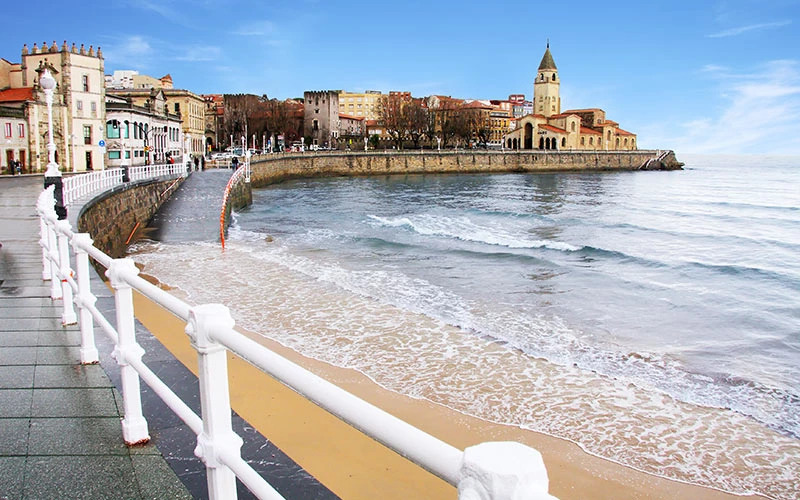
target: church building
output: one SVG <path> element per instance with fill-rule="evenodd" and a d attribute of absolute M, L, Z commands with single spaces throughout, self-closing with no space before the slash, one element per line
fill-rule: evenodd
<path fill-rule="evenodd" d="M 534 85 L 533 113 L 519 118 L 515 130 L 506 134 L 504 144 L 507 149 L 518 150 L 636 150 L 636 135 L 620 128 L 618 123 L 607 119 L 603 110 L 596 108 L 561 111 L 560 78 L 548 44 L 538 69 Z"/>

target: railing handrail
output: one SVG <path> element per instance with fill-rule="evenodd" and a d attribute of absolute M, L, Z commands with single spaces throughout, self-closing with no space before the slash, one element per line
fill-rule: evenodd
<path fill-rule="evenodd" d="M 53 185 L 42 192 L 37 203 L 42 235 L 43 277 L 52 281 L 51 298 L 63 298 L 62 324 L 80 323 L 81 333 L 81 363 L 95 363 L 98 359 L 94 338 L 93 321 L 98 321 L 102 330 L 115 342 L 114 357 L 120 365 L 124 414 L 121 431 L 127 444 L 149 441 L 147 425 L 142 413 L 139 380 L 143 379 L 153 390 L 199 437 L 195 453 L 207 466 L 209 494 L 211 499 L 235 497 L 237 477 L 259 498 L 283 498 L 240 456 L 241 439 L 231 428 L 226 349 L 230 351 L 376 440 L 458 488 L 461 498 L 509 499 L 523 492 L 526 498 L 550 499 L 546 470 L 539 452 L 517 443 L 484 443 L 462 451 L 368 403 L 288 360 L 237 331 L 229 309 L 221 304 L 191 305 L 143 279 L 131 258 L 114 259 L 95 247 L 88 233 L 73 233 L 67 220 L 58 220 L 54 207 Z M 186 332 L 198 354 L 198 378 L 201 396 L 201 417 L 194 413 L 142 360 L 144 350 L 136 343 L 132 294 L 133 289 L 187 322 Z M 89 287 L 89 256 L 102 264 L 115 292 L 116 325 L 112 325 L 94 305 L 96 299 Z M 149 166 L 149 173 L 162 176 L 165 169 Z M 81 314 L 77 318 L 73 308 L 73 295 Z M 76 263 L 73 271 L 70 248 Z"/>
<path fill-rule="evenodd" d="M 64 204 L 67 205 L 83 197 L 108 190 L 125 182 L 125 167 L 119 167 L 76 174 L 63 178 L 63 188 Z M 186 167 L 180 164 L 162 164 L 128 167 L 128 180 L 133 181 L 145 180 L 158 177 L 183 175 L 186 171 Z"/>
<path fill-rule="evenodd" d="M 242 164 L 233 174 L 228 181 L 224 190 L 220 216 L 220 240 L 223 251 L 225 247 L 225 234 L 227 227 L 226 217 L 229 197 L 232 190 L 235 186 L 241 182 L 249 182 L 249 164 Z"/>

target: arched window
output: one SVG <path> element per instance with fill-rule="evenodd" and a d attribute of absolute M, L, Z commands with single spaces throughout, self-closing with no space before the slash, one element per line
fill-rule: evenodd
<path fill-rule="evenodd" d="M 545 139 L 542 137 L 540 137 L 539 148 L 540 150 L 545 149 Z"/>
<path fill-rule="evenodd" d="M 584 146 L 585 144 L 585 137 L 581 137 L 581 145 Z"/>
<path fill-rule="evenodd" d="M 556 73 L 553 73 L 552 78 L 553 81 L 556 81 Z"/>
<path fill-rule="evenodd" d="M 571 131 L 574 132 L 576 131 L 576 126 L 575 122 L 572 122 L 571 125 Z"/>
<path fill-rule="evenodd" d="M 616 147 L 619 147 L 620 143 L 620 139 L 618 138 L 616 138 Z"/>
<path fill-rule="evenodd" d="M 594 144 L 593 137 L 590 137 L 589 140 L 589 144 L 592 145 Z"/>
<path fill-rule="evenodd" d="M 566 147 L 566 138 L 562 138 L 561 147 L 564 148 Z"/>

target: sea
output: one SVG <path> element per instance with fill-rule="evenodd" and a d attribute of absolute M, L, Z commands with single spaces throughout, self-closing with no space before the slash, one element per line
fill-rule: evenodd
<path fill-rule="evenodd" d="M 191 229 L 187 216 L 163 216 L 183 227 L 137 243 L 130 252 L 146 271 L 196 303 L 221 302 L 231 307 L 237 324 L 312 358 L 359 371 L 390 391 L 430 401 L 485 420 L 537 431 L 572 441 L 588 453 L 656 475 L 740 494 L 756 493 L 779 500 L 800 497 L 800 157 L 691 155 L 678 153 L 685 170 L 661 172 L 406 175 L 295 180 L 253 190 L 253 206 L 235 213 L 224 252 L 216 238 Z"/>

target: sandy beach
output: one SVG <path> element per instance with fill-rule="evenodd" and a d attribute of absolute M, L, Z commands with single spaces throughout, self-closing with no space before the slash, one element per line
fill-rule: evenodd
<path fill-rule="evenodd" d="M 348 499 L 397 498 L 457 498 L 456 489 L 349 426 L 239 358 L 229 355 L 232 406 L 236 412 L 340 497 Z M 550 480 L 550 493 L 562 499 L 598 498 L 663 499 L 685 498 L 702 499 L 744 498 L 714 490 L 660 478 L 587 454 L 571 442 L 518 428 L 490 423 L 423 400 L 414 399 L 387 391 L 356 371 L 336 367 L 303 356 L 263 337 L 240 329 L 245 334 L 285 357 L 417 427 L 461 449 L 485 441 L 519 441 L 542 452 Z M 196 374 L 196 355 L 185 336 L 183 322 L 137 293 L 134 300 L 137 318 L 183 363 Z"/>

